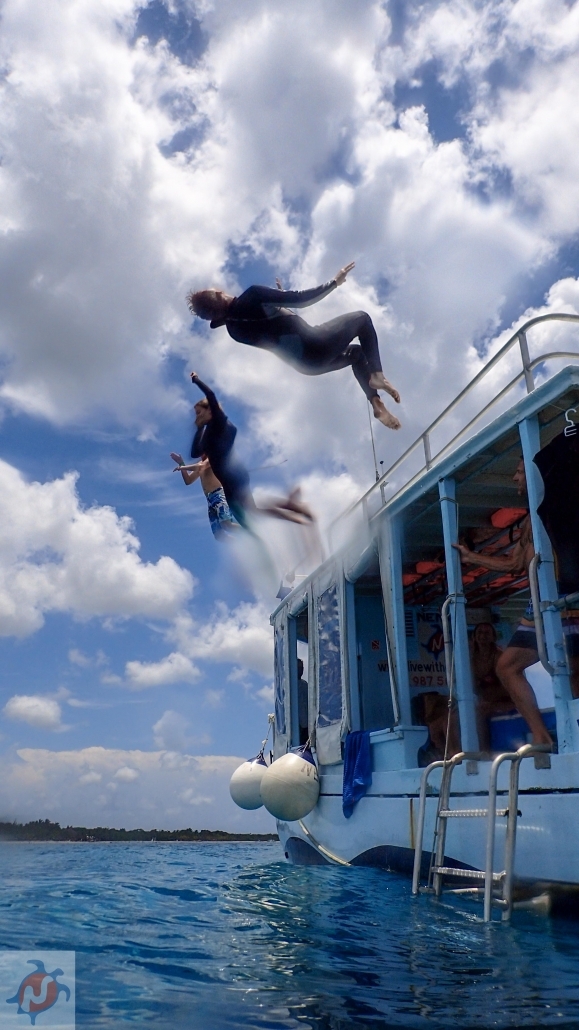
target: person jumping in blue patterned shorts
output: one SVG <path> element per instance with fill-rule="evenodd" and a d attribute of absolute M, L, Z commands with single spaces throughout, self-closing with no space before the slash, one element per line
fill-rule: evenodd
<path fill-rule="evenodd" d="M 299 487 L 291 492 L 287 498 L 271 499 L 267 506 L 257 508 L 250 489 L 249 473 L 234 454 L 234 445 L 237 429 L 225 414 L 214 393 L 199 377 L 196 372 L 192 372 L 190 376 L 193 384 L 197 386 L 206 396 L 195 404 L 195 433 L 191 450 L 191 457 L 202 456 L 207 462 L 213 477 L 212 482 L 222 489 L 229 512 L 236 524 L 251 532 L 247 515 L 262 514 L 304 525 L 315 523 L 315 518 L 301 499 Z M 200 464 L 185 465 L 180 455 L 172 455 L 178 463 L 176 471 L 181 471 L 184 481 L 187 473 L 196 471 Z M 201 472 L 193 477 L 198 478 Z"/>
<path fill-rule="evenodd" d="M 186 485 L 190 485 L 199 479 L 207 501 L 209 522 L 212 532 L 217 541 L 222 541 L 234 531 L 240 528 L 228 505 L 222 485 L 215 475 L 206 456 L 202 456 L 201 461 L 194 465 L 186 468 L 183 457 L 179 453 L 171 452 L 170 456 L 177 464 L 177 468 L 173 471 L 181 471 L 182 477 Z"/>

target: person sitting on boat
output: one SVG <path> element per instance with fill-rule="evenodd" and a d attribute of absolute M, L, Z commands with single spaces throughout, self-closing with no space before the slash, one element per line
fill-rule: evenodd
<path fill-rule="evenodd" d="M 304 525 L 314 523 L 314 517 L 307 507 L 301 502 L 299 488 L 293 491 L 288 497 L 273 500 L 269 507 L 257 508 L 249 484 L 249 473 L 237 458 L 234 451 L 234 445 L 237 429 L 225 414 L 214 393 L 199 377 L 196 372 L 191 372 L 191 380 L 206 396 L 194 405 L 196 430 L 190 454 L 193 458 L 205 455 L 217 480 L 221 485 L 230 511 L 237 523 L 249 530 L 247 515 L 251 513 L 260 513 Z M 182 472 L 193 471 L 196 466 L 179 464 L 177 469 Z"/>
<path fill-rule="evenodd" d="M 186 466 L 183 457 L 175 452 L 171 452 L 170 456 L 177 464 L 177 468 L 173 471 L 180 471 L 185 485 L 190 485 L 199 479 L 207 501 L 209 522 L 214 537 L 217 541 L 226 539 L 231 532 L 240 529 L 239 524 L 235 519 L 228 505 L 222 485 L 215 475 L 205 454 L 201 456 L 201 461 L 191 466 Z"/>
<path fill-rule="evenodd" d="M 526 669 L 536 664 L 539 660 L 532 605 L 530 605 L 503 653 L 499 656 L 496 667 L 497 675 L 519 713 L 526 721 L 531 731 L 533 743 L 552 744 L 552 739 L 544 723 L 532 688 L 524 674 Z M 492 571 L 505 572 L 528 572 L 530 563 L 535 553 L 530 515 L 527 515 L 521 524 L 521 534 L 510 555 L 496 557 L 471 551 L 461 543 L 453 545 L 459 551 L 463 562 L 479 566 Z M 563 618 L 563 630 L 568 641 L 568 650 L 571 669 L 571 687 L 574 698 L 579 696 L 579 648 L 577 644 L 577 634 L 569 635 L 573 627 Z M 526 476 L 524 463 L 522 459 L 518 463 L 513 479 L 519 495 L 526 496 Z"/>
<path fill-rule="evenodd" d="M 417 696 L 416 715 L 419 721 L 428 728 L 428 738 L 424 745 L 418 751 L 418 765 L 423 767 L 434 761 L 450 758 L 461 751 L 460 727 L 456 703 L 451 703 L 449 712 L 449 700 L 448 696 L 435 691 L 427 691 Z"/>
<path fill-rule="evenodd" d="M 498 677 L 496 668 L 503 651 L 497 644 L 497 634 L 494 626 L 489 621 L 477 624 L 472 638 L 471 657 L 475 694 L 477 699 L 476 712 L 477 729 L 480 751 L 490 752 L 491 746 L 489 720 L 493 715 L 506 714 L 514 711 L 514 702 Z"/>
<path fill-rule="evenodd" d="M 355 376 L 371 405 L 375 417 L 390 429 L 397 430 L 401 424 L 398 418 L 387 410 L 377 391 L 384 390 L 399 404 L 400 394 L 385 377 L 382 370 L 377 334 L 370 315 L 363 311 L 349 312 L 320 325 L 312 326 L 287 308 L 303 308 L 323 299 L 345 281 L 347 275 L 355 265 L 351 262 L 343 268 L 328 283 L 308 290 L 292 291 L 256 285 L 251 286 L 237 298 L 217 289 L 207 289 L 187 294 L 187 302 L 192 313 L 210 322 L 211 329 L 226 326 L 229 335 L 236 341 L 274 353 L 305 375 L 319 375 L 351 366 Z M 351 343 L 357 337 L 359 344 Z"/>

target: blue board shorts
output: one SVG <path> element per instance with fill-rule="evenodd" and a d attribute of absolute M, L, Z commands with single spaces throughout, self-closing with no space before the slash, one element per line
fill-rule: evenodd
<path fill-rule="evenodd" d="M 537 652 L 537 639 L 533 619 L 533 610 L 532 601 L 530 601 L 524 616 L 525 622 L 520 623 L 508 643 L 507 647 L 525 648 Z M 561 613 L 563 633 L 568 657 L 579 657 L 579 611 L 575 609 Z"/>
<path fill-rule="evenodd" d="M 228 523 L 238 527 L 238 524 L 233 515 L 229 506 L 222 488 L 219 488 L 206 495 L 208 507 L 208 515 L 211 528 L 213 534 L 216 539 L 223 539 L 229 530 L 224 528 L 224 523 Z"/>

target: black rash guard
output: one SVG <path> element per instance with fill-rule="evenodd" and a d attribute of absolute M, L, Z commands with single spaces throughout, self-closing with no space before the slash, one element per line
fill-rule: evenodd
<path fill-rule="evenodd" d="M 233 449 L 237 429 L 221 408 L 213 391 L 199 379 L 193 380 L 207 398 L 212 416 L 209 422 L 197 429 L 192 443 L 191 457 L 195 458 L 205 454 L 209 460 L 212 470 L 221 483 L 227 500 L 236 518 L 243 524 L 243 514 L 249 492 L 249 474 L 243 465 L 236 459 Z"/>
<path fill-rule="evenodd" d="M 221 319 L 211 323 L 211 327 L 215 328 L 217 324 L 225 324 L 230 334 L 235 340 L 257 346 L 263 346 L 262 340 L 268 338 L 274 343 L 284 331 L 292 332 L 294 314 L 287 307 L 301 308 L 309 306 L 323 299 L 337 288 L 337 281 L 333 280 L 325 284 L 308 290 L 298 291 L 287 291 L 256 285 L 250 287 L 230 304 L 225 323 Z"/>
<path fill-rule="evenodd" d="M 317 287 L 301 291 L 287 291 L 256 285 L 250 287 L 230 304 L 226 318 L 213 320 L 210 324 L 212 329 L 225 325 L 230 336 L 235 340 L 244 344 L 273 352 L 304 374 L 317 375 L 350 366 L 369 400 L 379 394 L 368 386 L 372 372 L 382 371 L 376 332 L 369 315 L 362 311 L 348 313 L 317 326 L 311 326 L 287 307 L 301 308 L 309 306 L 323 299 L 337 287 L 336 280 Z M 359 345 L 351 345 L 355 338 L 359 338 Z"/>
<path fill-rule="evenodd" d="M 579 591 L 579 540 L 578 523 L 579 501 L 579 434 L 566 437 L 563 432 L 557 436 L 532 459 L 540 471 L 545 487 L 544 498 L 537 510 L 549 537 L 556 556 L 559 591 L 563 594 Z"/>

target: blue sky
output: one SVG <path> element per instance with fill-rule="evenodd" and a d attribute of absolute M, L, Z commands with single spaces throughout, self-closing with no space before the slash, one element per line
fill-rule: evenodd
<path fill-rule="evenodd" d="M 39 0 L 8 0 L 3 7 L 0 205 L 0 412 L 2 419 L 0 553 L 0 816 L 117 825 L 264 828 L 272 823 L 265 813 L 241 814 L 228 800 L 227 781 L 238 760 L 258 749 L 271 705 L 271 585 L 210 535 L 202 493 L 172 473 L 169 450 L 188 451 L 195 393 L 186 376 L 192 367 L 214 384 L 239 432 L 239 445 L 259 495 L 301 483 L 322 527 L 372 482 L 373 470 L 365 400 L 348 370 L 312 380 L 191 320 L 183 298 L 191 286 L 223 285 L 235 294 L 254 282 L 303 287 L 327 280 L 349 259 L 357 266 L 345 285 L 307 314 L 315 322 L 359 307 L 371 312 L 379 332 L 385 371 L 402 392 L 401 433 L 375 428 L 378 457 L 389 464 L 462 386 L 517 320 L 530 311 L 579 309 L 579 183 L 576 92 L 579 7 L 552 0 L 478 3 L 461 0 L 428 3 L 330 0 L 170 0 L 75 0 L 47 11 Z M 263 523 L 264 536 L 282 568 L 301 548 L 300 535 Z"/>

